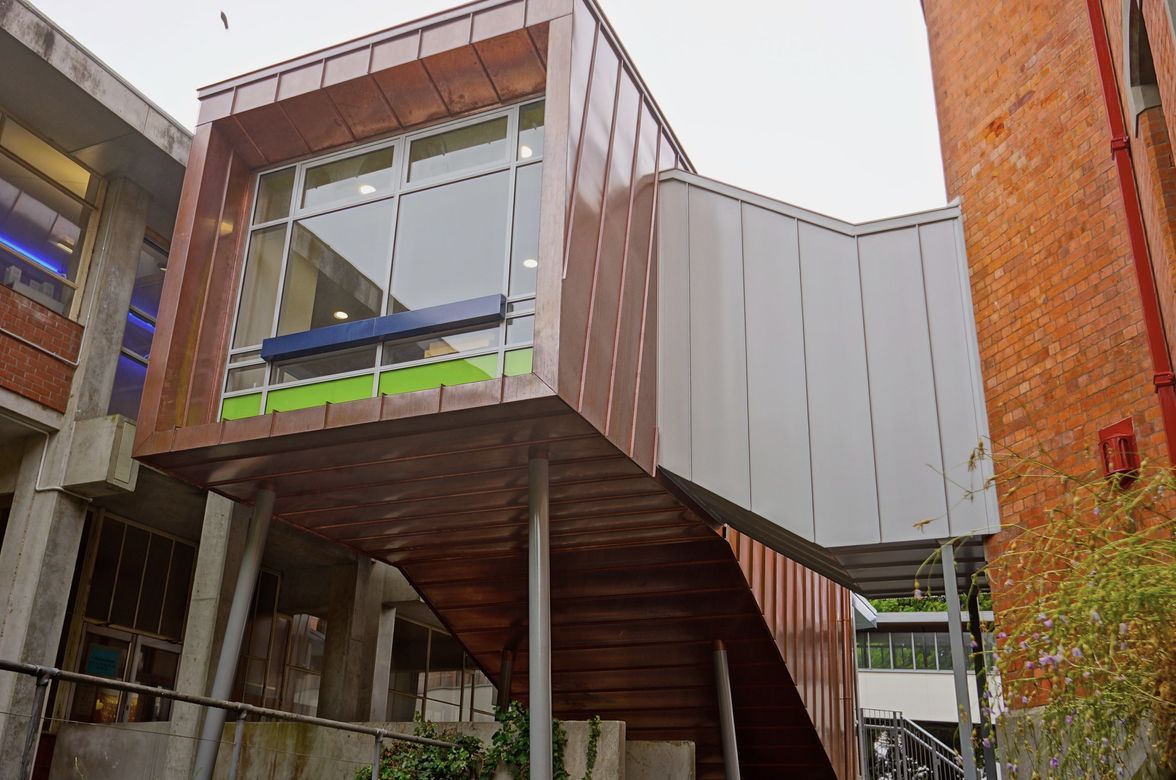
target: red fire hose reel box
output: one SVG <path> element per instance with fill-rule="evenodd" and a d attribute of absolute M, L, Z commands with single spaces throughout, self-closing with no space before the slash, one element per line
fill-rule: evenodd
<path fill-rule="evenodd" d="M 1128 417 L 1099 431 L 1099 448 L 1104 476 L 1113 478 L 1124 487 L 1128 486 L 1138 478 L 1140 463 L 1132 417 Z"/>

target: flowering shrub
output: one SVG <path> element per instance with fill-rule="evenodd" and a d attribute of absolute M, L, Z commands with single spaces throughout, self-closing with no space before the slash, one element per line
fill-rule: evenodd
<path fill-rule="evenodd" d="M 985 572 L 997 595 L 996 614 L 997 643 L 991 658 L 1000 674 L 1005 710 L 1039 708 L 1035 717 L 1006 717 L 1006 736 L 1034 766 L 1008 766 L 1010 776 L 1116 778 L 1133 774 L 1132 748 L 1145 748 L 1161 767 L 1176 768 L 1176 521 L 1173 514 L 1176 477 L 1170 469 L 1145 465 L 1131 479 L 1074 478 L 1037 459 L 981 451 L 975 456 L 993 458 L 1005 501 L 1026 487 L 1041 487 L 1040 480 L 1053 482 L 1041 511 L 1027 525 L 1012 528 L 1015 537 Z"/>

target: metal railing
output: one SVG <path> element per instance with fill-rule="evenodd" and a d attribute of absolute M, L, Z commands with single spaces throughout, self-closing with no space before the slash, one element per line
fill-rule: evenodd
<path fill-rule="evenodd" d="M 245 722 L 251 718 L 258 720 L 264 719 L 302 723 L 373 736 L 372 777 L 378 779 L 384 739 L 451 748 L 451 742 L 405 734 L 362 724 L 338 721 L 251 705 L 246 703 L 188 694 L 161 688 L 31 664 L 0 659 L 0 670 L 33 677 L 36 686 L 21 755 L 21 778 L 30 777 L 43 717 L 46 698 L 50 682 L 54 680 L 94 686 L 147 696 L 156 697 L 238 713 L 228 772 L 229 780 L 236 780 L 241 761 Z"/>
<path fill-rule="evenodd" d="M 959 753 L 897 711 L 862 709 L 859 714 L 866 780 L 966 780 Z"/>

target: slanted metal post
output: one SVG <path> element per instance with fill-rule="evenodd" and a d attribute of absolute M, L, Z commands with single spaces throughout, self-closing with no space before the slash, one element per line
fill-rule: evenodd
<path fill-rule="evenodd" d="M 740 772 L 730 679 L 725 646 L 721 640 L 715 642 L 714 655 L 714 663 L 719 710 L 720 729 L 725 775 L 726 780 L 739 780 Z"/>
<path fill-rule="evenodd" d="M 966 780 L 976 780 L 977 770 L 972 742 L 972 727 L 967 675 L 967 665 L 963 642 L 962 615 L 959 597 L 953 545 L 950 541 L 942 546 L 942 565 L 944 581 L 944 592 L 947 602 L 949 635 L 951 644 L 952 667 L 958 715 L 960 750 Z"/>
<path fill-rule="evenodd" d="M 238 719 L 235 726 L 233 748 L 228 776 L 230 780 L 236 780 L 239 770 L 242 749 L 244 737 L 245 724 L 247 719 L 248 711 L 243 709 L 238 712 Z"/>
<path fill-rule="evenodd" d="M 987 657 L 984 651 L 983 634 L 980 618 L 979 593 L 976 589 L 971 589 L 968 599 L 969 629 L 973 645 L 976 651 L 973 655 L 973 665 L 980 716 L 980 733 L 984 763 L 985 777 L 995 779 L 997 775 L 995 750 L 993 745 L 994 733 L 991 720 L 991 709 L 988 703 L 989 697 L 987 677 Z"/>
<path fill-rule="evenodd" d="M 513 678 L 513 669 L 515 654 L 514 648 L 502 650 L 501 654 L 498 690 L 497 695 L 497 707 L 500 711 L 505 712 L 509 708 Z"/>
<path fill-rule="evenodd" d="M 529 600 L 529 642 L 528 646 L 529 702 L 530 780 L 553 780 L 551 666 L 549 522 L 549 464 L 547 451 L 532 451 L 529 463 L 529 513 L 528 536 Z"/>
<path fill-rule="evenodd" d="M 858 730 L 859 754 L 859 766 L 863 780 L 872 780 L 871 762 L 868 747 L 872 747 L 872 742 L 870 742 L 865 719 L 864 711 L 860 707 L 856 709 Z"/>
<path fill-rule="evenodd" d="M 37 736 L 40 730 L 41 716 L 50 679 L 47 675 L 42 673 L 37 676 L 32 709 L 26 732 L 21 758 L 21 779 L 29 778 L 32 772 L 35 758 L 37 742 Z"/>
<path fill-rule="evenodd" d="M 220 699 L 229 699 L 231 693 L 246 622 L 252 601 L 276 495 L 270 489 L 262 489 L 258 492 L 247 535 L 210 697 Z M 207 707 L 192 777 L 198 780 L 210 780 L 215 766 L 220 740 L 226 717 L 226 710 Z"/>

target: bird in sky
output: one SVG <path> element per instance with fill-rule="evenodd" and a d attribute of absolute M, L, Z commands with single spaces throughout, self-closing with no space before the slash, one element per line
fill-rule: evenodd
<path fill-rule="evenodd" d="M 224 11 L 220 11 L 220 18 L 223 24 L 225 29 L 228 30 L 229 28 L 229 22 L 227 16 Z"/>

